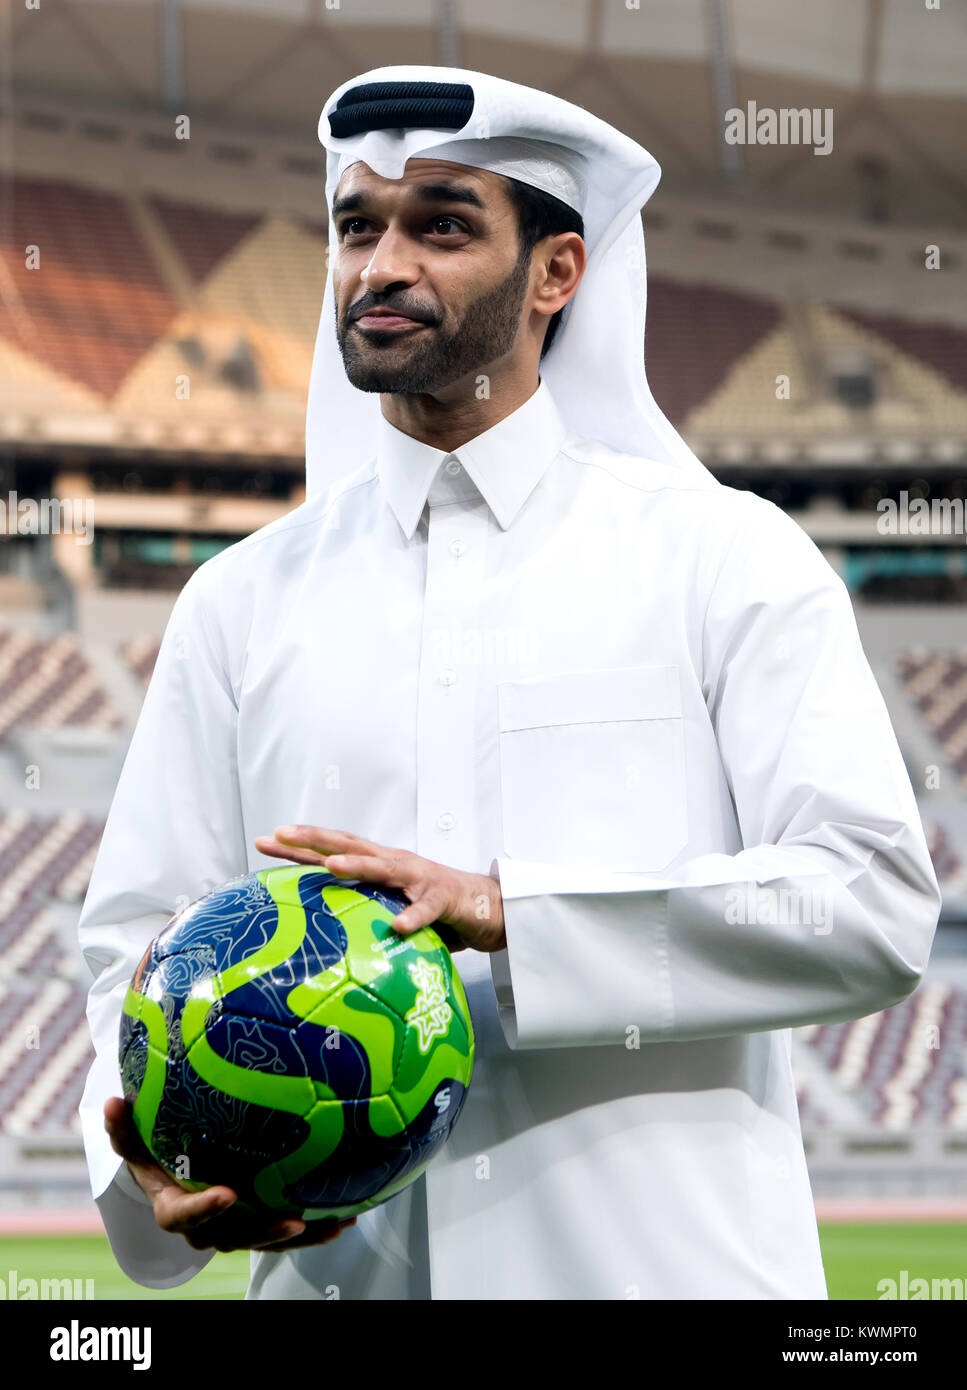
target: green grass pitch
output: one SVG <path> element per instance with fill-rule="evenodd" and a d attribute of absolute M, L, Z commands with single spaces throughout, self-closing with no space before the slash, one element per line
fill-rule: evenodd
<path fill-rule="evenodd" d="M 842 1300 L 880 1299 L 877 1287 L 879 1280 L 891 1279 L 899 1284 L 901 1270 L 906 1270 L 910 1281 L 918 1278 L 967 1280 L 967 1224 L 958 1222 L 933 1222 L 916 1224 L 865 1223 L 861 1224 L 828 1224 L 819 1228 L 830 1299 Z"/>
<path fill-rule="evenodd" d="M 967 1279 L 967 1223 L 887 1224 L 825 1224 L 820 1232 L 830 1298 L 836 1300 L 877 1299 L 877 1281 L 886 1278 L 899 1279 L 901 1269 L 907 1269 L 910 1278 Z M 6 1282 L 12 1269 L 22 1278 L 93 1279 L 96 1299 L 236 1299 L 242 1297 L 248 1280 L 249 1257 L 246 1252 L 216 1255 L 206 1268 L 189 1283 L 165 1292 L 146 1289 L 125 1278 L 116 1265 L 106 1239 L 97 1235 L 69 1236 L 46 1235 L 33 1237 L 0 1237 L 0 1277 Z"/>
<path fill-rule="evenodd" d="M 148 1289 L 126 1278 L 117 1265 L 105 1236 L 95 1234 L 62 1236 L 44 1234 L 35 1236 L 0 1237 L 0 1278 L 9 1283 L 9 1271 L 14 1270 L 22 1278 L 92 1279 L 95 1299 L 149 1300 L 158 1299 L 242 1299 L 248 1282 L 249 1254 L 245 1251 L 216 1254 L 205 1268 L 188 1283 L 163 1291 Z"/>

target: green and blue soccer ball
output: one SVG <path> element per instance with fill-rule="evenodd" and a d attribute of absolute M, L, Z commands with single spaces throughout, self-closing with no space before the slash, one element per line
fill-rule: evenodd
<path fill-rule="evenodd" d="M 299 864 L 239 876 L 187 907 L 156 937 L 139 965 L 125 999 L 120 1034 L 120 1064 L 125 1099 L 132 1103 L 136 1127 L 154 1159 L 188 1190 L 227 1184 L 247 1208 L 313 1219 L 351 1216 L 389 1199 L 419 1177 L 445 1142 L 462 1108 L 472 1073 L 475 1040 L 464 990 L 445 944 L 431 927 L 403 936 L 389 925 L 408 902 L 383 888 Z"/>

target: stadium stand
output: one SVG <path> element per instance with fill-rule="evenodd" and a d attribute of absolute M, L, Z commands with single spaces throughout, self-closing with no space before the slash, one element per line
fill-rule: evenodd
<path fill-rule="evenodd" d="M 686 284 L 655 276 L 649 280 L 648 323 L 646 338 L 646 364 L 652 389 L 666 414 L 678 425 L 685 425 L 691 414 L 720 386 L 737 361 L 753 350 L 780 322 L 780 309 L 774 301 L 726 290 L 711 284 Z"/>
<path fill-rule="evenodd" d="M 932 860 L 939 879 L 950 891 L 964 887 L 967 865 L 960 856 L 945 827 L 929 822 L 925 822 L 925 833 Z"/>
<path fill-rule="evenodd" d="M 71 405 L 81 414 L 105 414 L 152 443 L 151 423 L 164 441 L 175 425 L 216 430 L 210 442 L 256 430 L 266 442 L 295 448 L 317 324 L 325 253 L 323 229 L 311 219 L 237 213 L 156 195 L 112 195 L 63 181 L 15 179 L 9 230 L 0 250 L 12 275 L 14 292 L 0 297 L 0 349 L 39 414 L 72 387 Z M 931 430 L 967 434 L 967 329 L 830 305 L 808 305 L 781 291 L 775 276 L 756 294 L 654 271 L 650 279 L 647 357 L 652 389 L 673 423 L 715 456 L 724 440 L 777 444 L 841 438 L 857 427 L 879 439 Z M 42 245 L 41 269 L 28 267 L 18 247 Z M 788 399 L 775 391 L 780 370 L 793 381 Z M 190 411 L 174 383 L 190 377 Z"/>
<path fill-rule="evenodd" d="M 813 1026 L 799 1031 L 799 1040 L 813 1051 L 838 1091 L 851 1099 L 859 1118 L 886 1130 L 904 1131 L 918 1123 L 956 1129 L 967 1128 L 967 1120 L 960 1097 L 967 1074 L 964 1051 L 967 1041 L 967 993 L 946 983 L 925 983 L 915 995 L 890 1009 L 849 1023 Z M 812 1118 L 819 1123 L 829 1123 L 829 1115 L 816 1106 Z"/>
<path fill-rule="evenodd" d="M 119 713 L 99 684 L 96 674 L 81 651 L 78 639 L 73 633 L 63 633 L 51 639 L 38 638 L 24 632 L 0 630 L 0 740 L 18 725 L 27 724 L 50 728 L 68 724 L 120 729 L 122 723 Z"/>
<path fill-rule="evenodd" d="M 51 369 L 109 399 L 136 363 L 172 322 L 178 307 L 167 291 L 120 198 L 74 184 L 17 178 L 11 197 L 11 216 L 0 224 L 7 234 L 0 249 L 10 265 L 18 266 L 18 297 L 13 308 L 6 296 L 0 297 L 0 334 Z M 29 268 L 22 248 L 37 246 L 37 267 Z"/>
<path fill-rule="evenodd" d="M 3 1133 L 13 1138 L 30 1132 L 77 1131 L 77 1103 L 92 1051 L 85 1016 L 86 993 L 74 953 L 57 910 L 58 904 L 80 905 L 87 885 L 104 823 L 72 812 L 41 818 L 17 811 L 0 813 L 0 1111 Z"/>
<path fill-rule="evenodd" d="M 898 667 L 908 695 L 917 705 L 926 723 L 967 786 L 967 650 L 948 652 L 913 652 L 902 654 L 898 660 Z"/>
<path fill-rule="evenodd" d="M 950 380 L 935 362 L 942 350 L 922 351 L 923 343 L 954 344 L 962 357 L 967 351 L 967 334 L 942 325 L 911 325 L 902 349 L 893 341 L 902 335 L 882 332 L 834 306 L 788 305 L 772 304 L 771 326 L 742 353 L 734 354 L 713 389 L 695 401 L 682 423 L 687 432 L 708 441 L 739 436 L 772 443 L 783 438 L 813 443 L 818 439 L 843 438 L 854 432 L 884 441 L 934 432 L 967 433 L 967 388 Z M 704 356 L 704 330 L 711 328 L 713 344 L 716 338 L 714 325 L 704 321 L 693 345 L 701 344 Z M 788 377 L 788 394 L 777 391 L 779 376 Z M 678 351 L 679 367 L 687 349 L 680 340 Z M 710 296 L 696 293 L 696 301 L 715 302 Z"/>
<path fill-rule="evenodd" d="M 202 207 L 154 195 L 146 200 L 159 219 L 168 237 L 175 245 L 195 284 L 200 285 L 224 258 L 235 249 L 239 242 L 259 225 L 261 217 L 250 214 L 232 214 L 219 209 Z"/>
<path fill-rule="evenodd" d="M 906 357 L 928 366 L 947 380 L 951 386 L 960 391 L 967 391 L 967 333 L 953 326 L 932 322 L 924 323 L 894 315 L 877 314 L 846 309 L 845 314 L 865 330 L 889 342 Z"/>

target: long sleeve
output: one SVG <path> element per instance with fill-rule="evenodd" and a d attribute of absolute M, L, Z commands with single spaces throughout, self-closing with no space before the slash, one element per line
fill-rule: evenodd
<path fill-rule="evenodd" d="M 492 974 L 502 1026 L 512 1049 L 624 1043 L 632 1034 L 641 1041 L 689 1040 L 861 1017 L 896 1003 L 915 989 L 925 967 L 940 908 L 940 893 L 911 786 L 884 702 L 864 653 L 847 589 L 803 530 L 773 504 L 754 498 L 751 527 L 739 528 L 726 546 L 708 597 L 701 634 L 701 687 L 744 847 L 738 853 L 704 853 L 659 873 L 619 872 L 498 857 L 492 863 L 504 898 L 507 950 L 492 957 Z"/>
<path fill-rule="evenodd" d="M 208 1262 L 212 1254 L 194 1252 L 183 1238 L 160 1231 L 151 1206 L 111 1147 L 103 1126 L 103 1105 L 109 1097 L 122 1094 L 118 1060 L 118 1035 L 122 1003 L 131 975 L 149 943 L 176 911 L 247 867 L 236 763 L 236 706 L 226 664 L 203 600 L 205 565 L 187 583 L 174 605 L 108 816 L 79 923 L 80 946 L 94 979 L 89 992 L 88 1017 L 96 1054 L 79 1109 L 92 1186 L 117 1260 L 127 1275 L 147 1287 L 168 1287 L 186 1281 Z"/>

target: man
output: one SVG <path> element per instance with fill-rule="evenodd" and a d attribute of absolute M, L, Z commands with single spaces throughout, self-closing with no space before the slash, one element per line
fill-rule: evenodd
<path fill-rule="evenodd" d="M 644 260 L 639 210 L 658 178 L 648 153 L 576 106 L 478 73 L 421 68 L 377 70 L 340 87 L 323 112 L 332 259 L 310 388 L 307 503 L 199 568 L 177 600 L 104 834 L 80 928 L 95 976 L 89 1012 L 98 1053 L 82 1106 L 94 1190 L 120 1264 L 141 1283 L 160 1288 L 189 1279 L 218 1248 L 252 1248 L 251 1298 L 824 1298 L 826 1294 L 790 1065 L 790 1027 L 867 1015 L 903 999 L 922 978 L 940 899 L 911 788 L 884 704 L 863 653 L 846 589 L 802 530 L 769 502 L 716 484 L 656 409 L 643 374 Z M 121 998 L 137 959 L 173 910 L 232 876 L 281 856 L 398 888 L 409 901 L 396 929 L 444 922 L 469 999 L 477 1043 L 475 1077 L 448 1146 L 412 1187 L 349 1224 L 253 1223 L 236 1215 L 228 1188 L 185 1195 L 142 1152 L 118 1093 L 116 1037 Z"/>

